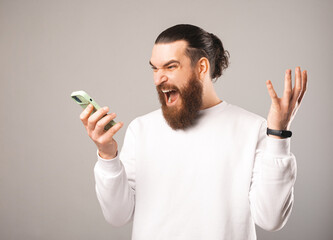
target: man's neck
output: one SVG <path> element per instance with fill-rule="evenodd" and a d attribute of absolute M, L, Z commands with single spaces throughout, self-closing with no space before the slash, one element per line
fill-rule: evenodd
<path fill-rule="evenodd" d="M 222 102 L 222 100 L 218 97 L 212 84 L 209 85 L 203 88 L 202 105 L 200 109 L 201 110 L 209 108 L 214 106 Z"/>
<path fill-rule="evenodd" d="M 211 77 L 206 76 L 206 79 L 203 80 L 203 86 L 202 105 L 200 109 L 201 110 L 206 109 L 214 106 L 222 102 L 222 101 L 218 96 L 216 92 L 212 81 L 210 78 Z"/>
<path fill-rule="evenodd" d="M 209 108 L 214 106 L 222 102 L 223 101 L 216 96 L 216 98 L 209 100 L 211 101 L 203 102 L 203 103 L 200 109 L 201 110 Z"/>

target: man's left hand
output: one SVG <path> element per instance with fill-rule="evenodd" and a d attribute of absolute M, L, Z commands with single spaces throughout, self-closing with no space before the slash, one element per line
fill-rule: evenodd
<path fill-rule="evenodd" d="M 300 67 L 295 68 L 295 84 L 293 90 L 292 87 L 291 69 L 286 70 L 285 74 L 284 91 L 282 98 L 278 98 L 276 93 L 270 80 L 266 80 L 267 89 L 272 101 L 269 113 L 267 119 L 267 124 L 268 128 L 276 130 L 289 130 L 291 123 L 295 116 L 299 108 L 307 87 L 307 71 L 305 70 L 301 73 Z M 275 136 L 273 137 L 280 138 Z"/>

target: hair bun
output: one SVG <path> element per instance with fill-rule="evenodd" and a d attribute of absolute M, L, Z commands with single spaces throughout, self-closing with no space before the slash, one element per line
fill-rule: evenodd
<path fill-rule="evenodd" d="M 229 59 L 230 55 L 228 51 L 224 50 L 223 45 L 221 41 L 218 37 L 211 33 L 210 32 L 210 37 L 211 37 L 214 49 L 214 57 L 215 55 L 214 62 L 214 66 L 210 66 L 213 67 L 214 67 L 214 69 L 212 73 L 212 79 L 216 79 L 219 78 L 222 74 L 223 70 L 225 70 L 229 65 Z"/>

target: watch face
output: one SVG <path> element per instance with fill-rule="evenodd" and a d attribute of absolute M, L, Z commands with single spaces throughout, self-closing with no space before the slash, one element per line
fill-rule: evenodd
<path fill-rule="evenodd" d="M 281 131 L 281 136 L 287 138 L 287 137 L 291 137 L 291 131 Z"/>
<path fill-rule="evenodd" d="M 285 131 L 284 134 L 286 137 L 291 137 L 291 132 L 289 131 Z"/>

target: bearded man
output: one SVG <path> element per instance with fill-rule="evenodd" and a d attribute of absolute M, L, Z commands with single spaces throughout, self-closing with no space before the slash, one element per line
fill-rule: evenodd
<path fill-rule="evenodd" d="M 95 166 L 96 193 L 106 220 L 114 226 L 121 226 L 133 220 L 132 239 L 138 240 L 213 239 L 256 239 L 255 224 L 269 231 L 280 230 L 289 218 L 294 201 L 293 190 L 296 177 L 296 158 L 290 151 L 290 124 L 296 113 L 306 90 L 307 74 L 296 68 L 294 89 L 292 88 L 291 69 L 285 72 L 285 88 L 283 98 L 278 98 L 270 81 L 265 82 L 272 101 L 267 121 L 261 117 L 220 99 L 214 90 L 213 81 L 222 75 L 223 70 L 227 69 L 229 55 L 219 38 L 196 26 L 181 23 L 162 32 L 155 41 L 150 61 L 161 106 L 162 108 L 134 119 L 128 126 L 122 150 L 118 156 L 117 142 L 112 138 L 124 124 L 120 122 L 107 131 L 103 128 L 108 122 L 116 117 L 115 113 L 107 114 L 109 108 L 105 107 L 90 116 L 93 109 L 91 105 L 81 113 L 80 117 L 90 137 L 96 143 L 98 160 Z"/>

